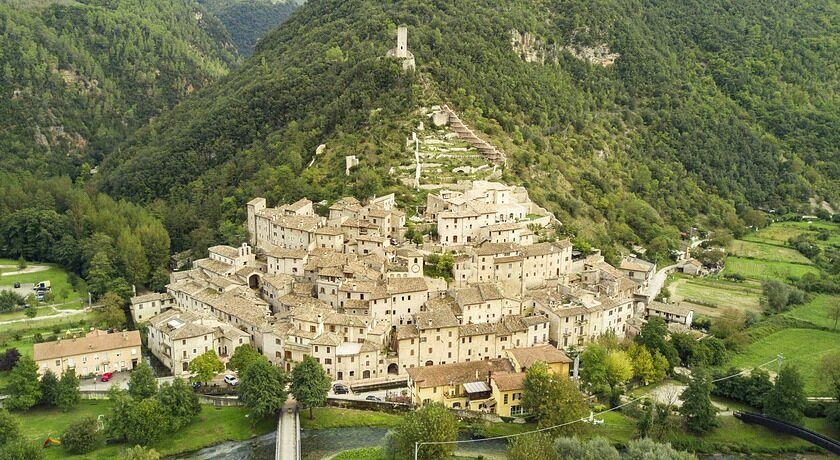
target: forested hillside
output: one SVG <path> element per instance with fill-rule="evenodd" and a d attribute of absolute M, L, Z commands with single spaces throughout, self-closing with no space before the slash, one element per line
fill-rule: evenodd
<path fill-rule="evenodd" d="M 227 78 L 148 125 L 106 163 L 101 185 L 114 195 L 152 204 L 172 233 L 174 249 L 198 248 L 220 238 L 235 239 L 245 202 L 258 193 L 274 201 L 305 196 L 318 200 L 356 191 L 403 190 L 385 173 L 405 151 L 404 140 L 419 121 L 417 107 L 447 102 L 509 154 L 506 180 L 527 186 L 535 200 L 557 213 L 579 245 L 598 244 L 610 255 L 637 242 L 647 245 L 651 258 L 663 259 L 677 244 L 679 232 L 697 225 L 740 232 L 753 207 L 806 212 L 808 199 L 838 204 L 840 189 L 838 75 L 840 7 L 830 0 L 783 1 L 771 0 L 619 0 L 396 2 L 331 0 L 307 3 L 286 23 L 260 42 L 253 57 Z M 394 42 L 396 24 L 409 26 L 409 46 L 417 57 L 418 73 L 404 74 L 395 62 L 382 58 Z M 347 180 L 343 175 L 343 156 L 357 154 L 363 165 Z M 307 168 L 317 145 L 327 143 L 326 153 Z M 415 198 L 402 192 L 403 202 Z"/>
<path fill-rule="evenodd" d="M 221 21 L 229 32 L 233 42 L 241 55 L 246 56 L 251 54 L 258 40 L 265 35 L 273 28 L 284 22 L 299 5 L 291 0 L 199 0 L 206 8 L 210 12 Z"/>
<path fill-rule="evenodd" d="M 95 165 L 135 129 L 192 93 L 225 75 L 236 58 L 230 39 L 221 23 L 203 11 L 198 4 L 184 0 L 126 0 L 32 1 L 16 0 L 0 4 L 0 141 L 1 148 L 0 165 L 5 170 L 25 170 L 42 175 L 68 174 L 74 177 L 83 172 L 82 164 Z"/>

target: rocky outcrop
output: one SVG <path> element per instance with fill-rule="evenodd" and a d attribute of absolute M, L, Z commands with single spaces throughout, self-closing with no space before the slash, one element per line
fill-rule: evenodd
<path fill-rule="evenodd" d="M 599 66 L 606 67 L 612 65 L 620 55 L 612 52 L 606 44 L 602 43 L 590 46 L 573 42 L 567 45 L 546 44 L 543 40 L 529 32 L 523 32 L 513 29 L 511 33 L 511 47 L 525 62 L 542 64 L 559 62 L 559 54 L 565 51 L 577 58 Z"/>

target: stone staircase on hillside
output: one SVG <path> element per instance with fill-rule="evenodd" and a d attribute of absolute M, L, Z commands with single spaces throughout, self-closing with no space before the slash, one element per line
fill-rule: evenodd
<path fill-rule="evenodd" d="M 458 137 L 471 145 L 484 155 L 487 160 L 497 164 L 505 165 L 506 161 L 506 157 L 505 153 L 499 150 L 489 143 L 476 135 L 460 118 L 455 111 L 451 109 L 448 105 L 443 105 L 441 109 L 448 113 L 450 129 L 456 133 Z"/>

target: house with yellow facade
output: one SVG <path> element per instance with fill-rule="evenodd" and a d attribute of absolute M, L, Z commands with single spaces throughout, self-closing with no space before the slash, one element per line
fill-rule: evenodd
<path fill-rule="evenodd" d="M 141 339 L 138 331 L 128 331 L 108 333 L 107 331 L 93 329 L 82 337 L 65 338 L 50 342 L 36 343 L 33 350 L 33 357 L 38 367 L 38 374 L 43 375 L 48 369 L 58 376 L 68 369 L 74 369 L 78 376 L 99 375 L 108 372 L 113 372 L 133 370 L 141 358 Z"/>
<path fill-rule="evenodd" d="M 569 376 L 572 360 L 562 351 L 549 344 L 523 348 L 517 348 L 506 350 L 506 355 L 510 359 L 515 371 L 524 373 L 529 368 L 536 362 L 544 362 L 554 374 L 564 376 Z"/>
<path fill-rule="evenodd" d="M 449 408 L 488 412 L 495 412 L 496 401 L 493 396 L 492 381 L 494 374 L 515 372 L 509 359 L 496 359 L 462 362 L 430 366 L 408 368 L 408 387 L 414 404 L 421 404 L 440 403 Z"/>
<path fill-rule="evenodd" d="M 515 417 L 523 415 L 525 412 L 521 405 L 524 392 L 525 372 L 501 372 L 493 375 L 491 379 L 491 389 L 493 398 L 496 403 L 495 409 L 495 413 L 501 417 Z"/>

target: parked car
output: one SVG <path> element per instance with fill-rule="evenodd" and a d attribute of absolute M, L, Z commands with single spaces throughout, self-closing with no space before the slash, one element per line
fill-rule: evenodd
<path fill-rule="evenodd" d="M 366 401 L 381 402 L 382 402 L 382 399 L 376 396 L 372 395 L 368 395 L 365 399 Z"/>
<path fill-rule="evenodd" d="M 14 284 L 14 288 L 19 288 L 21 287 L 21 283 L 19 282 L 15 282 Z"/>
<path fill-rule="evenodd" d="M 237 377 L 231 374 L 228 374 L 224 376 L 224 382 L 232 386 L 236 386 L 239 382 Z"/>
<path fill-rule="evenodd" d="M 194 391 L 198 391 L 201 387 L 201 383 L 199 382 L 194 382 L 192 385 L 192 387 Z"/>
<path fill-rule="evenodd" d="M 350 393 L 350 389 L 346 385 L 338 383 L 333 385 L 333 392 L 336 394 L 346 394 Z"/>
<path fill-rule="evenodd" d="M 101 382 L 106 382 L 110 381 L 113 376 L 113 373 L 109 372 L 105 373 L 101 376 Z"/>

